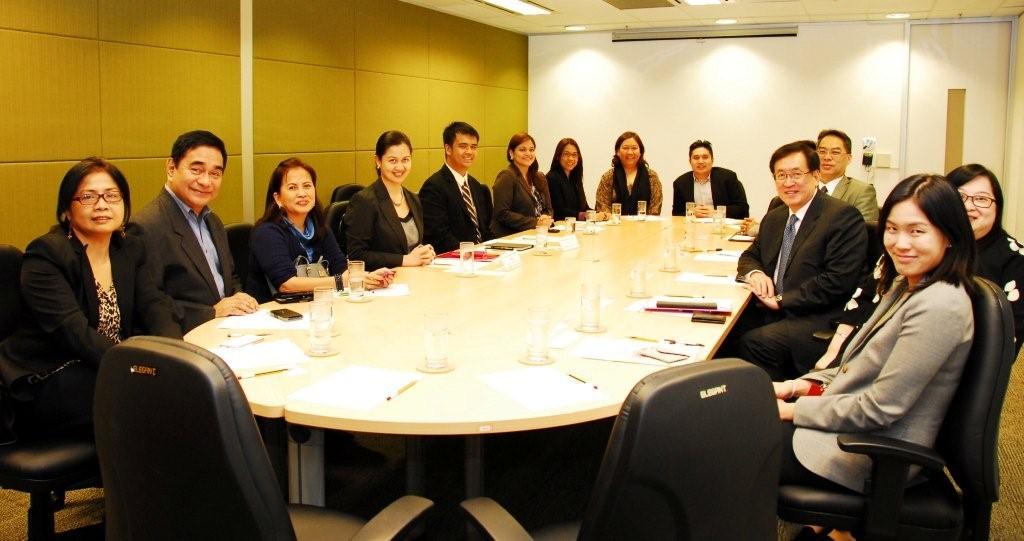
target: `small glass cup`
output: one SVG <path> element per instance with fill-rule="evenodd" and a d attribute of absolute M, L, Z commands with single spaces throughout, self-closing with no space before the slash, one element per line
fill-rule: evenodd
<path fill-rule="evenodd" d="M 612 203 L 611 208 L 611 212 L 610 225 L 619 225 L 621 222 L 621 210 L 622 206 L 621 203 Z"/>
<path fill-rule="evenodd" d="M 586 227 L 584 233 L 587 234 L 595 234 L 597 231 L 596 227 L 597 215 L 596 211 L 592 210 L 588 210 L 586 213 Z"/>
<path fill-rule="evenodd" d="M 326 356 L 332 354 L 331 347 L 333 319 L 333 300 L 329 301 L 322 300 L 318 301 L 314 300 L 309 306 L 310 319 L 309 334 L 309 349 L 308 354 L 314 356 Z"/>
<path fill-rule="evenodd" d="M 724 221 L 726 214 L 726 205 L 717 205 L 714 211 L 713 218 L 715 226 L 715 234 L 720 235 L 724 232 Z"/>
<path fill-rule="evenodd" d="M 524 364 L 538 365 L 549 364 L 553 361 L 549 355 L 550 316 L 548 307 L 542 306 L 535 306 L 528 309 L 527 318 L 528 329 L 526 338 L 527 348 L 526 355 L 523 360 Z"/>
<path fill-rule="evenodd" d="M 601 326 L 601 285 L 593 283 L 584 283 L 581 288 L 580 313 L 580 321 L 577 330 L 590 333 L 599 333 L 605 329 Z"/>
<path fill-rule="evenodd" d="M 574 233 L 576 229 L 576 221 L 577 221 L 575 217 L 565 217 L 564 221 L 567 232 Z"/>
<path fill-rule="evenodd" d="M 694 244 L 695 250 L 700 252 L 714 250 L 713 239 L 713 233 L 714 225 L 711 223 L 694 223 Z"/>
<path fill-rule="evenodd" d="M 637 221 L 646 221 L 647 209 L 647 201 L 637 201 Z"/>
<path fill-rule="evenodd" d="M 365 262 L 358 260 L 351 260 L 348 262 L 349 282 L 349 294 L 347 299 L 351 302 L 364 302 L 370 300 L 370 296 L 366 294 L 365 283 Z"/>
<path fill-rule="evenodd" d="M 448 315 L 442 312 L 426 313 L 424 325 L 424 363 L 417 368 L 422 371 L 435 373 L 451 371 L 453 367 L 449 361 L 448 342 L 449 342 Z"/>
<path fill-rule="evenodd" d="M 534 255 L 545 256 L 550 255 L 550 253 L 547 249 L 548 233 L 548 226 L 544 225 L 537 225 L 535 228 L 535 244 Z"/>
<path fill-rule="evenodd" d="M 471 242 L 460 242 L 459 247 L 459 254 L 460 258 L 458 275 L 464 277 L 476 277 L 475 243 Z"/>
<path fill-rule="evenodd" d="M 629 297 L 644 298 L 648 297 L 646 286 L 647 277 L 646 264 L 642 261 L 638 261 L 631 269 L 629 273 L 630 283 Z"/>
<path fill-rule="evenodd" d="M 685 214 L 688 219 L 695 219 L 695 213 L 696 203 L 692 201 L 686 202 L 685 207 Z"/>
<path fill-rule="evenodd" d="M 673 241 L 669 240 L 662 245 L 662 265 L 660 270 L 664 272 L 676 272 L 679 270 L 678 263 L 678 247 Z"/>

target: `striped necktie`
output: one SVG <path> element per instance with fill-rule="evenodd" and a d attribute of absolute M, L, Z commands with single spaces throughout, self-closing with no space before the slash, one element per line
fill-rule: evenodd
<path fill-rule="evenodd" d="M 789 220 L 785 229 L 782 244 L 780 251 L 775 284 L 775 290 L 777 294 L 783 294 L 783 282 L 791 251 L 795 238 L 796 230 L 796 224 L 799 219 L 795 214 L 790 216 Z"/>
<path fill-rule="evenodd" d="M 468 184 L 468 180 L 462 184 L 460 190 L 460 191 L 474 227 L 474 241 L 479 243 L 482 239 L 481 238 L 477 215 Z"/>

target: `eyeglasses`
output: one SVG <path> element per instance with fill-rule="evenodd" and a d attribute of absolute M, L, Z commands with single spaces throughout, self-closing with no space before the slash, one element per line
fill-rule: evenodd
<path fill-rule="evenodd" d="M 94 206 L 101 197 L 108 203 L 117 203 L 122 201 L 124 199 L 120 191 L 108 191 L 101 194 L 93 193 L 86 193 L 72 198 L 73 201 L 77 201 L 84 206 Z"/>
<path fill-rule="evenodd" d="M 774 177 L 777 181 L 793 180 L 794 181 L 799 180 L 806 176 L 810 171 L 781 171 L 776 173 Z"/>
<path fill-rule="evenodd" d="M 965 203 L 971 201 L 974 206 L 978 208 L 990 208 L 995 201 L 992 197 L 985 195 L 970 195 L 959 191 L 961 200 Z"/>
<path fill-rule="evenodd" d="M 830 157 L 836 159 L 846 154 L 846 153 L 837 149 L 830 150 L 819 148 L 816 153 L 822 158 L 826 157 Z"/>

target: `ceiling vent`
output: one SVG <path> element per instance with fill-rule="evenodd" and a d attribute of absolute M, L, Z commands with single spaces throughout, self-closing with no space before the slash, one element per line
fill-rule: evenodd
<path fill-rule="evenodd" d="M 798 35 L 798 26 L 794 25 L 772 26 L 713 27 L 700 27 L 681 29 L 631 30 L 612 32 L 612 42 L 674 40 L 741 38 L 774 37 L 793 37 Z"/>

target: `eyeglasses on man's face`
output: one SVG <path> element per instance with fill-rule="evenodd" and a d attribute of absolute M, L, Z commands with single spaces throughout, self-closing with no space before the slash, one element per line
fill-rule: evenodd
<path fill-rule="evenodd" d="M 975 195 L 970 195 L 963 192 L 959 192 L 961 200 L 966 204 L 969 200 L 976 208 L 990 208 L 995 201 L 992 197 L 983 194 Z"/>
<path fill-rule="evenodd" d="M 99 194 L 90 192 L 82 194 L 71 199 L 78 202 L 84 206 L 95 206 L 101 197 L 108 203 L 117 203 L 122 201 L 123 197 L 120 191 L 109 191 Z"/>
<path fill-rule="evenodd" d="M 781 171 L 777 172 L 774 176 L 775 180 L 780 181 L 784 181 L 789 180 L 796 181 L 801 179 L 805 177 L 810 171 L 803 171 L 795 170 L 793 171 Z"/>
<path fill-rule="evenodd" d="M 821 158 L 830 157 L 833 159 L 837 159 L 841 157 L 846 154 L 844 151 L 837 149 L 830 149 L 818 148 L 817 153 Z"/>

